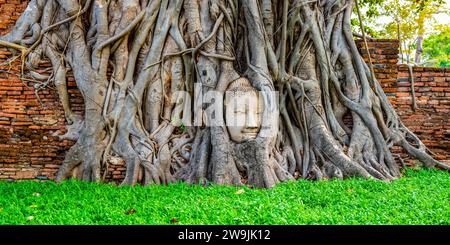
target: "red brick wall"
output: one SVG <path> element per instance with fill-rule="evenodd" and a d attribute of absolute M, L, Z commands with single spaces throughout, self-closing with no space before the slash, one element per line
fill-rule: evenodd
<path fill-rule="evenodd" d="M 450 160 L 450 69 L 427 67 L 413 67 L 414 88 L 417 107 L 416 111 L 413 110 L 412 101 L 411 84 L 407 65 L 397 65 L 399 44 L 397 40 L 385 39 L 378 39 L 376 40 L 370 40 L 368 44 L 377 79 L 381 84 L 386 94 L 406 126 L 419 136 L 423 143 L 436 154 L 434 157 L 439 160 Z M 357 40 L 357 44 L 363 56 L 367 62 L 367 54 L 361 40 Z M 407 159 L 410 158 L 402 151 L 402 156 Z"/>
<path fill-rule="evenodd" d="M 0 179 L 14 179 L 53 178 L 63 159 L 65 151 L 75 142 L 65 140 L 61 141 L 57 136 L 65 133 L 63 110 L 53 85 L 46 89 L 36 91 L 34 87 L 38 83 L 19 80 L 20 70 L 20 59 L 15 61 L 10 65 L 4 62 L 13 57 L 5 48 L 0 48 L 0 150 Z M 27 6 L 28 1 L 10 0 L 0 0 L 0 34 L 4 34 L 12 28 L 15 22 Z M 68 83 L 71 101 L 76 112 L 83 114 L 83 100 L 72 77 L 68 79 Z M 51 66 L 47 63 L 43 63 L 37 72 L 48 75 L 51 71 L 44 71 Z M 37 99 L 36 93 L 41 101 Z"/>
<path fill-rule="evenodd" d="M 64 140 L 59 140 L 58 136 L 65 133 L 63 110 L 53 85 L 48 88 L 37 92 L 41 102 L 36 98 L 35 82 L 26 81 L 22 82 L 17 76 L 20 72 L 20 61 L 15 61 L 10 65 L 0 65 L 0 179 L 52 179 L 64 158 L 65 151 L 75 142 Z M 449 159 L 450 139 L 449 135 L 450 127 L 448 115 L 450 111 L 450 69 L 424 68 L 420 67 L 414 68 L 415 88 L 417 99 L 418 109 L 413 113 L 411 106 L 410 86 L 406 67 L 397 65 L 398 44 L 396 40 L 380 40 L 370 40 L 369 46 L 377 77 L 405 124 L 411 129 L 437 154 L 436 159 Z M 27 1 L 11 0 L 0 0 L 0 34 L 4 34 L 9 31 L 26 6 Z M 73 79 L 69 74 L 68 83 L 71 105 L 76 113 L 83 114 L 83 100 Z M 124 165 L 120 164 L 111 164 L 108 176 L 116 181 L 123 178 Z M 5 48 L 0 48 L 0 64 L 12 57 Z M 42 63 L 38 72 L 45 74 L 50 74 L 45 69 L 49 68 L 49 63 Z M 356 41 L 363 56 L 368 53 L 362 48 L 361 41 Z"/>
<path fill-rule="evenodd" d="M 35 86 L 36 82 L 20 81 L 20 60 L 16 60 L 10 65 L 4 63 L 13 56 L 8 50 L 0 47 L 0 179 L 53 179 L 64 158 L 65 153 L 75 142 L 67 140 L 60 140 L 58 136 L 66 132 L 64 124 L 64 112 L 54 86 L 51 82 L 48 88 L 36 91 Z M 13 26 L 15 22 L 26 7 L 28 1 L 10 0 L 0 0 L 0 35 L 7 33 Z M 72 109 L 81 116 L 84 111 L 84 101 L 69 71 L 67 85 Z M 120 163 L 115 162 L 111 166 L 107 177 L 116 180 L 123 179 L 124 166 Z M 41 63 L 38 73 L 50 76 L 51 71 L 49 62 Z"/>
<path fill-rule="evenodd" d="M 76 142 L 68 140 L 60 140 L 58 136 L 62 135 L 66 132 L 65 125 L 64 112 L 54 85 L 50 83 L 48 88 L 36 91 L 35 86 L 36 82 L 21 81 L 16 74 L 20 74 L 20 62 L 16 61 L 10 66 L 0 66 L 0 179 L 53 179 L 64 158 L 65 152 Z M 76 114 L 83 115 L 84 109 L 84 102 L 73 78 L 69 73 L 67 85 L 72 109 Z M 112 161 L 107 177 L 109 179 L 119 180 L 123 178 L 125 169 L 122 162 Z M 50 67 L 50 63 L 42 63 L 37 73 L 50 75 L 50 71 L 44 70 Z M 11 57 L 5 50 L 0 48 L 0 53 L 4 52 L 6 56 Z M 0 63 L 4 62 L 5 58 L 0 58 Z"/>
<path fill-rule="evenodd" d="M 14 24 L 20 16 L 27 6 L 28 0 L 0 0 L 0 33 L 3 33 L 2 34 L 6 31 L 11 29 L 14 25 Z"/>
<path fill-rule="evenodd" d="M 412 110 L 411 84 L 407 66 L 402 65 L 398 67 L 399 71 L 396 86 L 397 90 L 396 94 L 397 103 L 396 107 L 397 111 L 405 125 L 414 132 L 415 132 L 422 141 L 428 147 L 436 154 L 435 158 L 438 160 L 445 160 L 450 159 L 450 119 L 449 115 L 450 111 L 450 69 L 425 67 L 414 67 L 413 71 L 415 96 L 417 107 L 416 111 Z"/>
<path fill-rule="evenodd" d="M 53 85 L 51 83 L 49 88 L 37 91 L 34 86 L 39 83 L 31 82 L 22 82 L 15 74 L 20 74 L 20 62 L 14 62 L 12 66 L 0 66 L 0 111 L 0 179 L 11 178 L 15 179 L 32 178 L 39 176 L 52 178 L 63 159 L 64 153 L 73 143 L 67 140 L 59 141 L 58 135 L 65 134 L 64 117 L 64 113 Z M 69 86 L 70 100 L 73 105 L 74 110 L 82 114 L 83 106 L 83 101 L 80 93 L 76 88 L 73 78 L 69 78 Z M 48 68 L 48 64 L 42 64 L 42 69 Z M 10 73 L 2 72 L 7 69 Z M 50 72 L 39 71 L 44 74 Z M 37 99 L 36 92 L 39 98 L 41 102 Z M 6 59 L 0 59 L 3 63 Z"/>
<path fill-rule="evenodd" d="M 374 68 L 375 74 L 377 79 L 381 84 L 382 87 L 392 104 L 396 106 L 396 95 L 397 89 L 396 85 L 397 81 L 397 67 L 399 48 L 399 43 L 397 40 L 387 39 L 377 39 L 368 41 L 368 46 Z M 365 61 L 368 62 L 367 53 L 366 49 L 361 40 L 357 40 L 356 43 Z"/>

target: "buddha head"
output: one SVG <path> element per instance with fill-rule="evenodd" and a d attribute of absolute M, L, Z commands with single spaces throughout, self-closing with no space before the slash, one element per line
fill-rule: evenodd
<path fill-rule="evenodd" d="M 228 131 L 232 140 L 239 143 L 251 139 L 255 139 L 261 127 L 261 116 L 263 108 L 262 98 L 260 98 L 258 91 L 253 87 L 247 78 L 242 77 L 230 83 L 225 95 L 225 120 Z"/>

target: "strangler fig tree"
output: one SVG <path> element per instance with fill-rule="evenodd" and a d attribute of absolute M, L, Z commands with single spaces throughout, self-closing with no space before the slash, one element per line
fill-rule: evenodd
<path fill-rule="evenodd" d="M 352 0 L 77 0 L 31 0 L 11 32 L 0 37 L 0 44 L 21 51 L 26 72 L 38 79 L 43 76 L 34 71 L 42 59 L 50 60 L 53 70 L 51 77 L 55 84 L 64 109 L 68 127 L 65 137 L 77 140 L 67 153 L 55 180 L 60 181 L 73 175 L 85 181 L 98 181 L 103 178 L 111 158 L 119 158 L 126 162 L 126 176 L 122 184 L 163 184 L 180 180 L 190 183 L 246 184 L 262 187 L 271 187 L 279 182 L 299 178 L 313 179 L 357 177 L 391 180 L 400 177 L 398 158 L 390 151 L 395 144 L 428 166 L 450 167 L 433 159 L 420 139 L 402 123 L 370 69 L 358 52 L 351 30 L 350 19 L 355 4 Z M 66 85 L 68 70 L 72 72 L 85 103 L 84 115 L 77 115 L 71 110 Z"/>

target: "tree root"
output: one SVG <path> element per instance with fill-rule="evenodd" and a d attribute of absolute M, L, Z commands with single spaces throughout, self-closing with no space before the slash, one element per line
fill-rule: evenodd
<path fill-rule="evenodd" d="M 126 175 L 122 185 L 149 184 L 166 184 L 181 180 L 191 184 L 206 184 L 210 182 L 229 185 L 244 185 L 269 188 L 280 182 L 301 178 L 318 180 L 322 179 L 355 177 L 372 178 L 388 181 L 400 177 L 400 169 L 391 152 L 392 145 L 398 145 L 429 167 L 436 166 L 449 170 L 449 166 L 433 159 L 420 139 L 404 126 L 374 76 L 371 63 L 365 64 L 357 49 L 350 26 L 350 19 L 354 4 L 352 0 L 299 1 L 249 0 L 245 1 L 227 0 L 166 0 L 154 1 L 58 0 L 54 1 L 32 0 L 10 33 L 0 38 L 0 45 L 19 50 L 22 58 L 22 68 L 27 64 L 31 76 L 37 80 L 54 81 L 64 109 L 68 132 L 60 138 L 78 140 L 68 152 L 56 178 L 58 182 L 73 176 L 88 181 L 101 181 L 108 171 L 108 158 L 113 155 L 124 160 L 126 165 Z M 263 109 L 261 119 L 261 126 L 256 138 L 241 142 L 234 142 L 230 137 L 227 125 L 207 125 L 213 120 L 224 122 L 223 106 L 217 111 L 213 110 L 216 100 L 222 101 L 221 96 L 212 98 L 208 93 L 212 91 L 225 93 L 229 84 L 242 76 L 247 78 L 255 89 L 262 92 Z M 72 112 L 65 79 L 70 68 L 85 101 L 84 118 Z M 53 68 L 52 76 L 46 77 L 33 71 L 44 57 L 49 58 Z M 344 124 L 347 116 L 351 118 L 352 126 Z M 279 92 L 279 98 L 272 96 L 274 92 Z"/>

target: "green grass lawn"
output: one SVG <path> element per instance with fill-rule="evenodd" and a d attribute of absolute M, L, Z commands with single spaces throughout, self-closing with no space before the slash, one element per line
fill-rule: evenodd
<path fill-rule="evenodd" d="M 446 171 L 430 170 L 417 171 L 409 169 L 404 177 L 390 183 L 380 181 L 355 179 L 312 182 L 303 180 L 281 184 L 272 189 L 251 189 L 244 187 L 214 186 L 206 187 L 175 184 L 167 186 L 128 187 L 118 187 L 112 184 L 103 184 L 89 183 L 71 180 L 58 184 L 49 181 L 40 183 L 29 181 L 12 183 L 0 182 L 0 224 L 446 224 L 450 224 L 450 176 Z"/>

